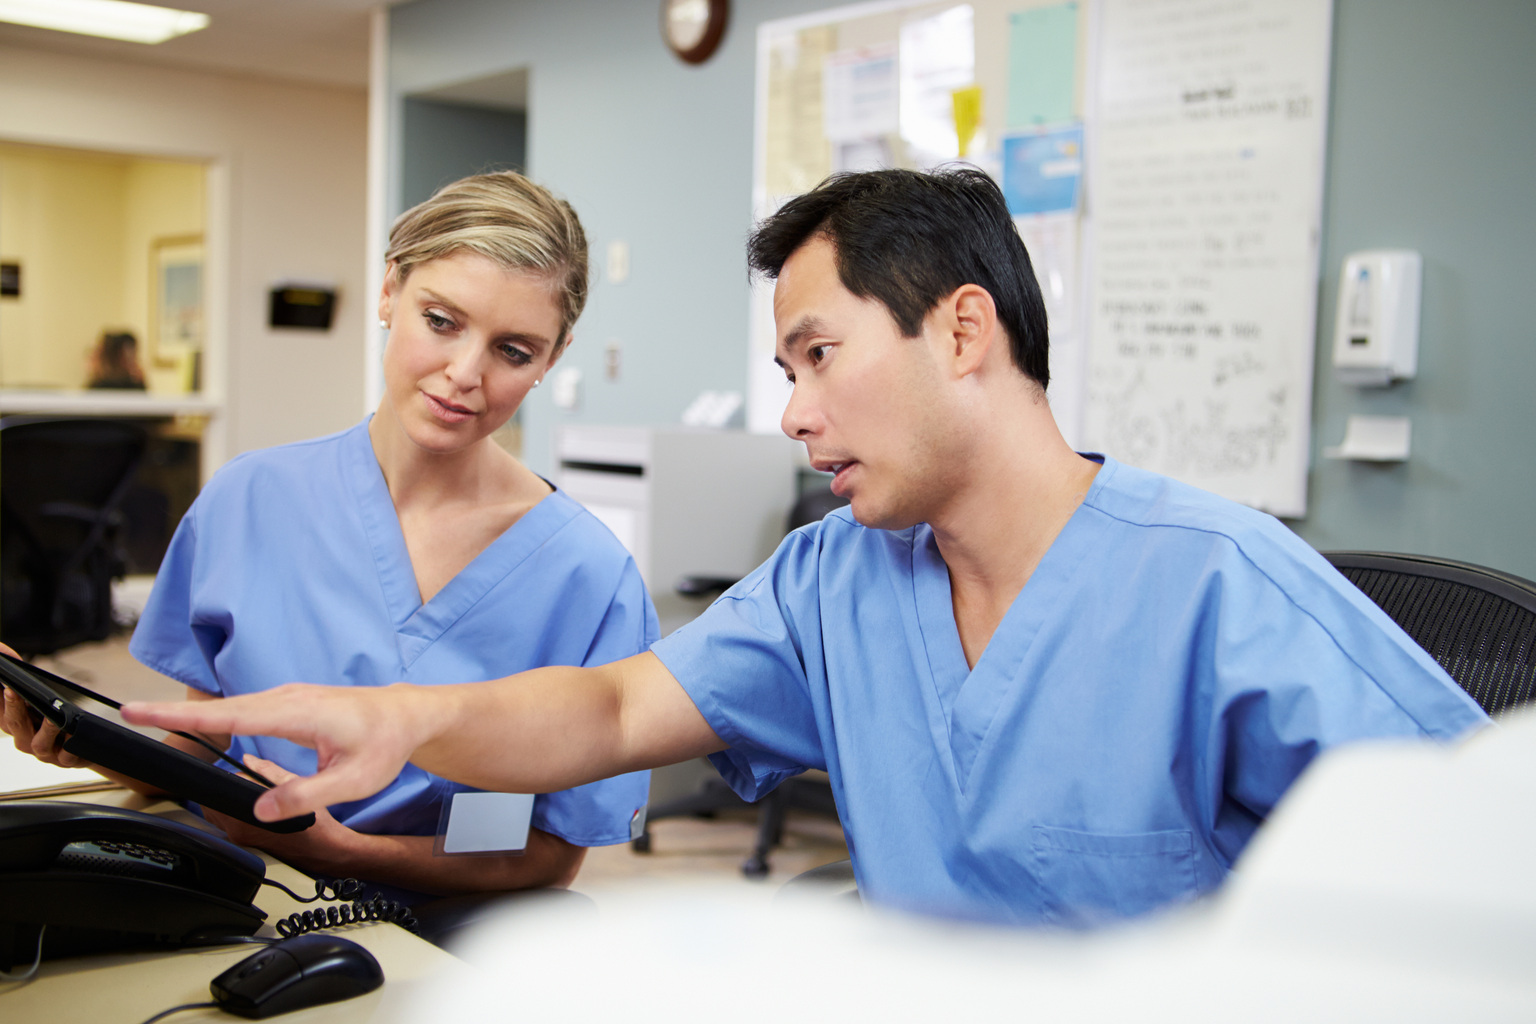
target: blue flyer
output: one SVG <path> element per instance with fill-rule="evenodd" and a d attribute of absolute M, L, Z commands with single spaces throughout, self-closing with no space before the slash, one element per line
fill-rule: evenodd
<path fill-rule="evenodd" d="M 1003 139 L 1002 164 L 1002 189 L 1012 216 L 1076 211 L 1079 202 L 1083 169 L 1083 128 L 1080 123 L 1067 127 L 1019 133 Z"/>

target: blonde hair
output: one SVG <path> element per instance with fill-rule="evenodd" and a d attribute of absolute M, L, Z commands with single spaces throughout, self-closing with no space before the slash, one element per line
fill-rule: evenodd
<path fill-rule="evenodd" d="M 505 269 L 530 271 L 546 276 L 556 294 L 562 320 L 558 347 L 563 347 L 586 302 L 588 290 L 588 257 L 586 237 L 573 207 L 517 172 L 505 171 L 470 176 L 440 188 L 431 198 L 399 215 L 391 228 L 385 260 L 392 263 L 398 285 L 420 264 L 466 251 L 484 256 Z"/>

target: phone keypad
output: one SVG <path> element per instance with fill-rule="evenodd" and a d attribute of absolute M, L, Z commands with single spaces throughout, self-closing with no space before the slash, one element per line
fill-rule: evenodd
<path fill-rule="evenodd" d="M 168 878 L 180 865 L 180 857 L 171 852 L 134 842 L 102 839 L 69 843 L 60 853 L 55 865 L 61 869 L 126 875 L 151 878 Z"/>

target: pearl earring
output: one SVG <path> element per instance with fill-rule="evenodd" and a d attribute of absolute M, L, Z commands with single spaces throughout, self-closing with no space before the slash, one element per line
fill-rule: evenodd
<path fill-rule="evenodd" d="M 535 380 L 533 387 L 539 387 L 542 382 L 542 378 L 540 378 Z"/>
<path fill-rule="evenodd" d="M 385 329 L 389 329 L 389 322 L 383 319 L 378 320 L 378 326 Z"/>

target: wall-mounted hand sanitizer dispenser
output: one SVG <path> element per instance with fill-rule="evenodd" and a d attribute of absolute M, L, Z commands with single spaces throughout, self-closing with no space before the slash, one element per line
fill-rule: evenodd
<path fill-rule="evenodd" d="M 1411 378 L 1416 375 L 1422 266 L 1420 253 L 1404 250 L 1378 250 L 1353 253 L 1344 260 L 1339 294 L 1333 358 L 1338 378 L 1345 383 L 1363 386 L 1383 386 L 1395 379 Z"/>

